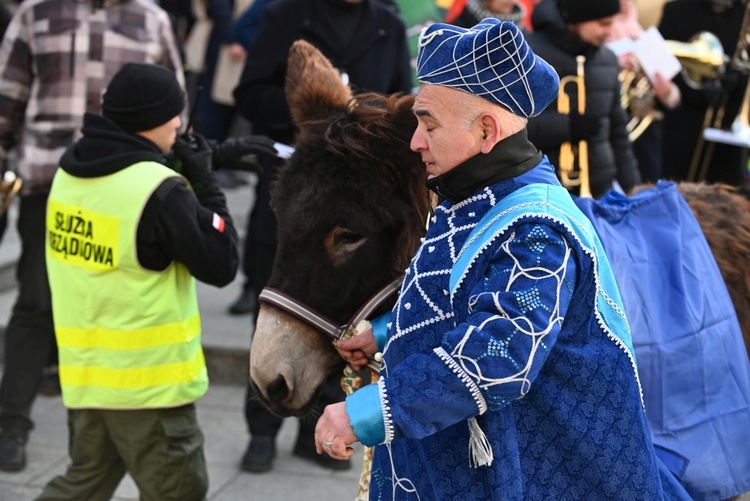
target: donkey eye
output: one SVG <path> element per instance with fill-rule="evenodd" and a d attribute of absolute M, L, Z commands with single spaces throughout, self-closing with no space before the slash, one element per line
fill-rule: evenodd
<path fill-rule="evenodd" d="M 337 242 L 339 244 L 353 244 L 358 242 L 363 238 L 363 235 L 348 231 L 343 231 L 338 235 Z"/>
<path fill-rule="evenodd" d="M 367 236 L 350 230 L 342 226 L 335 226 L 327 235 L 324 241 L 325 248 L 331 262 L 336 266 L 340 266 L 347 262 L 358 249 L 367 243 Z"/>

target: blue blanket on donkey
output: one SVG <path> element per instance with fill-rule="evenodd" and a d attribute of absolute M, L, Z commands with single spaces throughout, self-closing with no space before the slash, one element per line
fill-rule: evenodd
<path fill-rule="evenodd" d="M 576 199 L 576 203 L 591 220 L 600 237 L 618 283 L 631 329 L 647 414 L 657 454 L 697 501 L 725 499 L 750 490 L 750 367 L 735 311 L 717 265 L 695 217 L 673 183 L 660 182 L 657 186 L 629 198 L 612 191 L 600 200 Z"/>

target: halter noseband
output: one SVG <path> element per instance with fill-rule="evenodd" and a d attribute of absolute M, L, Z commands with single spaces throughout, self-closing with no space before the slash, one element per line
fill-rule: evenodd
<path fill-rule="evenodd" d="M 270 304 L 288 313 L 330 337 L 337 340 L 342 338 L 347 332 L 355 328 L 359 322 L 366 319 L 391 296 L 399 290 L 404 278 L 402 275 L 382 288 L 359 309 L 346 324 L 340 325 L 313 309 L 290 296 L 276 289 L 268 287 L 264 288 L 259 296 L 259 301 Z"/>

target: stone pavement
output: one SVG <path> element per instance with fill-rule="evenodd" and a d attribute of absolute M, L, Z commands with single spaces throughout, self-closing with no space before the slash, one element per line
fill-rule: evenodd
<path fill-rule="evenodd" d="M 233 283 L 221 289 L 199 283 L 198 293 L 203 325 L 203 342 L 211 378 L 211 386 L 207 394 L 197 404 L 199 421 L 206 437 L 205 450 L 210 481 L 208 501 L 266 500 L 347 501 L 355 498 L 362 458 L 361 447 L 357 448 L 352 469 L 344 472 L 334 472 L 291 454 L 297 431 L 298 419 L 286 419 L 277 439 L 277 457 L 272 471 L 260 474 L 243 473 L 238 466 L 249 439 L 244 419 L 243 408 L 248 367 L 248 351 L 252 328 L 252 316 L 231 316 L 226 313 L 228 305 L 240 294 L 243 276 L 240 272 Z M 27 449 L 28 468 L 18 473 L 0 472 L 0 501 L 30 501 L 39 493 L 48 480 L 65 470 L 67 463 L 67 437 L 66 414 L 60 397 L 39 396 L 35 402 L 32 417 L 35 423 Z M 13 266 L 20 250 L 14 219 L 17 202 L 13 202 L 9 214 L 11 221 L 0 246 L 0 326 L 6 326 L 15 296 Z M 240 233 L 244 235 L 247 216 L 253 200 L 253 177 L 247 174 L 248 185 L 226 190 L 230 210 Z M 113 499 L 120 501 L 138 500 L 137 488 L 130 478 L 126 476 Z"/>

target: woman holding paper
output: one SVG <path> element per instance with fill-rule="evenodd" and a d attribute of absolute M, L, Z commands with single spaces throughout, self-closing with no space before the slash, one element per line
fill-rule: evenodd
<path fill-rule="evenodd" d="M 620 65 L 623 71 L 623 81 L 629 83 L 622 88 L 623 98 L 627 98 L 627 111 L 631 119 L 628 125 L 639 170 L 644 182 L 657 182 L 662 176 L 662 130 L 663 110 L 673 108 L 679 105 L 681 96 L 678 86 L 669 79 L 679 73 L 680 65 L 676 58 L 668 52 L 663 39 L 656 28 L 652 27 L 644 31 L 638 20 L 638 8 L 634 0 L 620 0 L 620 11 L 613 20 L 611 33 L 607 46 L 617 54 Z M 639 50 L 647 46 L 648 50 Z"/>

